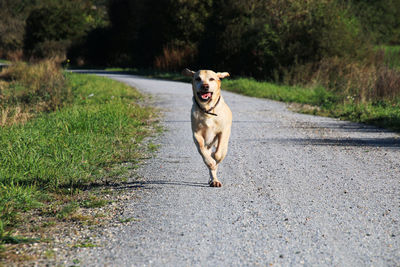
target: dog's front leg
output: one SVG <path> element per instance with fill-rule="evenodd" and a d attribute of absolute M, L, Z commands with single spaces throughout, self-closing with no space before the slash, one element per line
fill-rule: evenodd
<path fill-rule="evenodd" d="M 207 148 L 205 144 L 205 140 L 202 134 L 198 132 L 195 132 L 194 135 L 193 135 L 196 146 L 204 161 L 204 162 L 210 170 L 216 169 L 217 165 L 216 161 L 215 160 L 211 155 L 211 149 Z"/>
<path fill-rule="evenodd" d="M 209 185 L 212 187 L 221 187 L 222 185 L 222 183 L 218 180 L 217 175 L 217 167 L 218 167 L 217 165 L 215 169 L 209 169 L 210 174 L 210 178 Z"/>
<path fill-rule="evenodd" d="M 216 151 L 214 155 L 214 159 L 215 159 L 217 164 L 219 164 L 225 157 L 227 153 L 228 149 L 228 145 L 230 134 L 230 127 L 223 132 L 219 134 L 218 139 L 218 145 Z"/>
<path fill-rule="evenodd" d="M 213 157 L 211 147 L 207 148 L 205 144 L 205 140 L 202 134 L 200 133 L 194 133 L 194 140 L 198 149 L 199 152 L 202 156 L 205 163 L 209 169 L 210 174 L 210 178 L 209 185 L 212 187 L 220 187 L 222 186 L 221 182 L 217 179 L 217 163 Z"/>

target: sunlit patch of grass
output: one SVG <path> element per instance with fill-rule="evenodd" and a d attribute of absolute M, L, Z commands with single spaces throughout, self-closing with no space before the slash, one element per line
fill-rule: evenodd
<path fill-rule="evenodd" d="M 121 83 L 102 77 L 66 73 L 64 77 L 64 85 L 68 87 L 72 98 L 49 113 L 39 112 L 23 124 L 17 124 L 0 127 L 0 243 L 14 242 L 13 230 L 23 221 L 26 213 L 33 209 L 38 210 L 39 215 L 55 219 L 43 224 L 43 228 L 52 227 L 60 221 L 73 220 L 90 224 L 93 218 L 78 213 L 80 208 L 98 208 L 107 205 L 109 201 L 90 194 L 86 197 L 77 197 L 93 184 L 105 184 L 127 171 L 120 163 L 130 162 L 134 165 L 139 161 L 143 148 L 140 144 L 145 137 L 149 135 L 156 116 L 154 110 L 137 104 L 143 96 L 136 90 Z M 22 84 L 19 95 L 24 95 L 26 86 Z M 16 76 L 9 76 L 11 80 L 15 79 L 16 84 L 21 79 Z M 18 229 L 23 233 L 28 230 Z M 40 102 L 29 102 L 34 105 Z"/>
<path fill-rule="evenodd" d="M 322 106 L 329 106 L 336 102 L 339 98 L 334 94 L 326 90 L 322 87 L 305 88 L 297 86 L 285 86 L 267 82 L 260 82 L 253 79 L 243 78 L 232 80 L 224 80 L 221 87 L 226 90 L 245 95 L 254 97 L 265 98 L 286 102 L 292 102 Z"/>
<path fill-rule="evenodd" d="M 400 97 L 398 100 L 374 101 L 359 102 L 352 96 L 346 96 L 327 90 L 320 86 L 319 87 L 307 88 L 296 86 L 284 86 L 266 82 L 259 82 L 252 79 L 244 79 L 230 80 L 223 81 L 223 88 L 227 90 L 245 95 L 276 100 L 291 103 L 299 103 L 304 106 L 299 106 L 294 110 L 310 114 L 327 116 L 345 119 L 353 121 L 376 125 L 380 127 L 387 128 L 400 132 Z"/>

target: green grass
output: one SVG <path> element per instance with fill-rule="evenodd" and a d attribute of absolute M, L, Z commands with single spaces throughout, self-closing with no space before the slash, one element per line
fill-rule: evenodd
<path fill-rule="evenodd" d="M 125 162 L 137 162 L 141 152 L 138 144 L 149 134 L 150 120 L 154 113 L 152 109 L 139 106 L 136 102 L 140 101 L 142 97 L 136 90 L 118 82 L 105 78 L 86 75 L 68 73 L 66 78 L 74 96 L 74 102 L 52 113 L 41 113 L 31 120 L 23 124 L 16 124 L 0 128 L 0 243 L 7 243 L 13 231 L 24 218 L 24 212 L 48 205 L 53 195 L 69 195 L 79 193 L 80 188 L 85 188 L 93 183 L 97 184 L 108 181 L 125 170 L 119 164 Z M 106 204 L 104 200 L 94 198 L 81 202 L 75 202 L 72 197 L 66 198 L 67 204 L 54 215 L 58 218 L 64 219 L 80 206 L 85 207 L 100 207 Z"/>
<path fill-rule="evenodd" d="M 356 103 L 351 99 L 329 91 L 322 87 L 308 88 L 284 86 L 266 82 L 259 82 L 252 79 L 241 78 L 236 80 L 224 80 L 222 85 L 223 89 L 248 96 L 264 98 L 291 103 L 307 104 L 307 108 L 301 108 L 299 111 L 316 115 L 320 115 L 334 117 L 359 122 L 375 125 L 380 127 L 387 128 L 400 132 L 400 98 L 396 101 L 385 101 L 362 103 Z"/>
<path fill-rule="evenodd" d="M 336 96 L 333 93 L 326 90 L 322 87 L 318 87 L 307 89 L 300 87 L 279 85 L 267 82 L 260 82 L 253 79 L 240 78 L 233 80 L 223 80 L 222 87 L 223 89 L 237 93 L 249 96 L 261 98 L 266 98 L 279 101 L 288 102 L 292 102 L 322 106 L 330 106 L 338 100 Z"/>
<path fill-rule="evenodd" d="M 385 65 L 392 69 L 396 69 L 400 70 L 400 46 L 379 46 L 378 50 L 379 49 L 380 49 L 384 51 L 384 61 Z"/>

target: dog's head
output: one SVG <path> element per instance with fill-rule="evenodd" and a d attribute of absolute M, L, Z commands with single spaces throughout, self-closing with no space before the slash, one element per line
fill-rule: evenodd
<path fill-rule="evenodd" d="M 230 76 L 228 72 L 219 72 L 215 73 L 214 71 L 208 70 L 200 70 L 196 72 L 192 71 L 186 68 L 182 73 L 184 75 L 192 78 L 192 85 L 194 97 L 200 102 L 205 103 L 211 102 L 212 99 L 218 99 L 220 94 L 221 79 Z"/>

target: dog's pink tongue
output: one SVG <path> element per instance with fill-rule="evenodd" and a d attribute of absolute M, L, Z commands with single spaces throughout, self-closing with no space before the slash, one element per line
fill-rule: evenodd
<path fill-rule="evenodd" d="M 207 99 L 211 97 L 211 93 L 204 93 L 206 94 L 202 94 L 201 96 L 203 99 Z"/>

